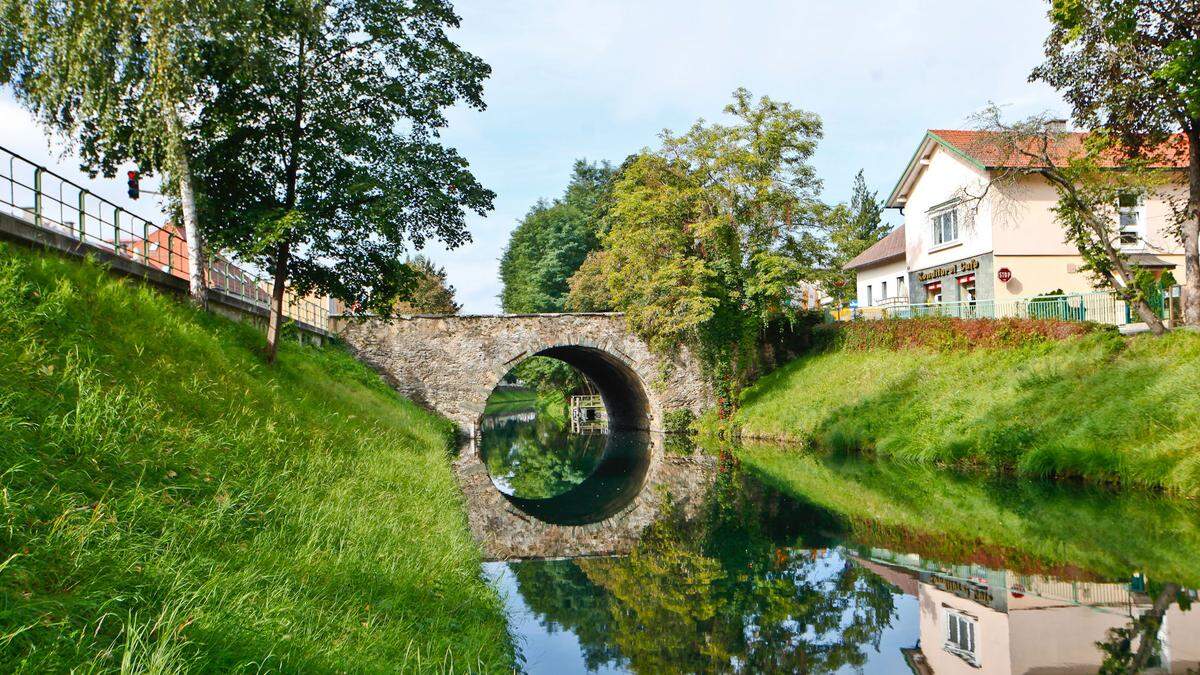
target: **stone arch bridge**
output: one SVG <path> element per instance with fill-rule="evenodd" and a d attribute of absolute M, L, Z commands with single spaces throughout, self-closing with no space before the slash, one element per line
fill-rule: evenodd
<path fill-rule="evenodd" d="M 405 396 L 450 418 L 468 433 L 474 434 L 490 393 L 510 369 L 528 357 L 538 355 L 558 359 L 578 369 L 595 383 L 600 392 L 614 428 L 662 431 L 664 414 L 682 408 L 699 414 L 711 401 L 711 393 L 702 376 L 697 359 L 684 348 L 666 356 L 653 353 L 645 342 L 627 330 L 622 313 L 580 313 L 570 314 L 367 317 L 331 316 L 331 327 L 363 361 L 372 366 Z"/>

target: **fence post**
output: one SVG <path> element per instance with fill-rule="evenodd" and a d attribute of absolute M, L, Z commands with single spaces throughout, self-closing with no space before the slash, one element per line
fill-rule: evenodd
<path fill-rule="evenodd" d="M 79 229 L 79 240 L 84 243 L 85 237 L 86 200 L 87 191 L 81 188 L 79 191 L 78 200 L 78 220 L 77 224 Z"/>
<path fill-rule="evenodd" d="M 122 249 L 120 242 L 120 209 L 114 207 L 113 212 L 113 225 L 114 231 L 113 235 L 114 251 L 115 253 L 120 254 Z"/>
<path fill-rule="evenodd" d="M 166 272 L 169 274 L 173 274 L 173 240 L 174 236 L 172 231 L 168 231 L 167 248 L 167 268 Z"/>
<path fill-rule="evenodd" d="M 143 260 L 144 265 L 149 266 L 149 221 L 143 220 L 142 244 Z"/>
<path fill-rule="evenodd" d="M 34 221 L 35 225 L 40 227 L 42 223 L 42 175 L 43 169 L 39 166 L 34 168 Z"/>

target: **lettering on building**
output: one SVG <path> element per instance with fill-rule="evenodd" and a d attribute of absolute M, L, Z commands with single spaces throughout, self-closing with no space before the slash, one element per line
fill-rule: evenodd
<path fill-rule="evenodd" d="M 981 265 L 978 258 L 974 258 L 968 260 L 926 270 L 917 273 L 918 279 L 922 282 L 930 281 L 944 277 L 953 276 L 975 271 L 979 269 Z"/>

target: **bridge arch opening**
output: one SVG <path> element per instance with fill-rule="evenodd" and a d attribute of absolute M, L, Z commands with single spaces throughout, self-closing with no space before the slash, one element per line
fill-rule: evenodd
<path fill-rule="evenodd" d="M 477 426 L 480 456 L 496 489 L 517 509 L 543 522 L 559 525 L 581 525 L 605 520 L 628 506 L 639 495 L 648 475 L 651 455 L 650 425 L 652 417 L 650 400 L 638 375 L 620 357 L 592 346 L 551 346 L 510 362 L 510 369 L 492 393 Z M 538 395 L 529 388 L 539 373 L 559 372 L 558 387 L 544 387 Z M 575 375 L 569 379 L 571 389 L 563 399 L 544 392 L 561 390 L 563 381 L 561 364 L 555 370 L 545 364 L 555 362 L 569 366 Z M 592 417 L 596 393 L 603 404 L 597 416 Z M 520 391 L 530 392 L 535 398 L 522 398 Z M 539 363 L 537 368 L 522 367 Z"/>

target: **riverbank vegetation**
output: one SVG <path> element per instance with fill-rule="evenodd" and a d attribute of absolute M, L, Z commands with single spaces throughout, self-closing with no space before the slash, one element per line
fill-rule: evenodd
<path fill-rule="evenodd" d="M 759 380 L 744 393 L 734 424 L 744 437 L 785 440 L 807 448 L 867 454 L 948 467 L 1160 489 L 1180 496 L 1200 496 L 1200 334 L 1180 331 L 1160 338 L 1147 335 L 1129 338 L 1102 329 L 1061 340 L 1058 331 L 1079 332 L 1080 327 L 1022 322 L 929 319 L 871 322 L 830 331 L 821 347 Z M 906 335 L 925 335 L 922 339 L 901 339 Z"/>
<path fill-rule="evenodd" d="M 0 244 L 0 496 L 0 670 L 8 672 L 239 670 L 329 671 L 392 670 L 509 670 L 513 659 L 500 601 L 480 577 L 479 553 L 470 538 L 449 464 L 451 426 L 396 395 L 379 378 L 336 347 L 316 349 L 285 340 L 276 366 L 264 365 L 265 336 L 251 327 L 192 309 L 137 283 L 113 277 L 98 266 Z"/>

